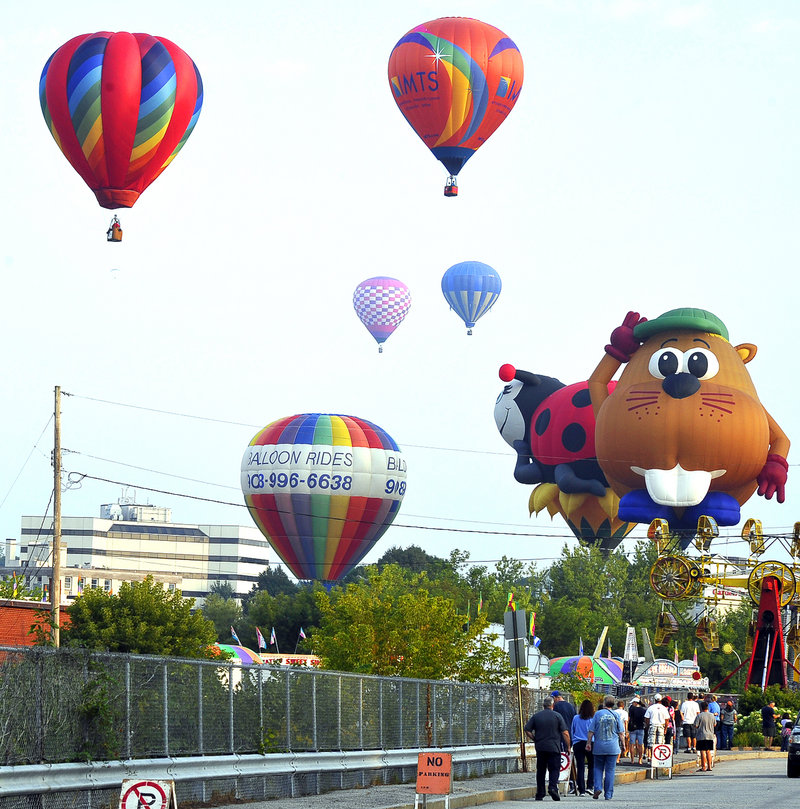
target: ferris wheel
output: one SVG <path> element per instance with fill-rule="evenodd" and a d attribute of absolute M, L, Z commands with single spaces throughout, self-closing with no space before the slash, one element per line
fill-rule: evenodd
<path fill-rule="evenodd" d="M 700 517 L 695 535 L 687 537 L 687 531 L 671 532 L 666 520 L 656 519 L 649 525 L 648 536 L 656 545 L 658 556 L 651 569 L 649 578 L 652 589 L 664 602 L 654 637 L 655 645 L 665 645 L 678 630 L 678 622 L 671 609 L 672 605 L 690 601 L 702 603 L 702 612 L 697 621 L 696 634 L 708 652 L 720 650 L 717 618 L 722 602 L 733 593 L 749 598 L 756 615 L 749 625 L 744 661 L 719 684 L 718 688 L 744 666 L 748 666 L 746 684 L 764 686 L 776 683 L 786 686 L 787 666 L 794 668 L 793 662 L 800 653 L 800 523 L 795 523 L 792 539 L 780 536 L 765 538 L 760 520 L 750 518 L 745 524 L 741 535 L 749 544 L 749 558 L 734 563 L 711 554 L 712 541 L 719 535 L 717 524 L 711 517 Z M 768 549 L 777 543 L 790 553 L 791 563 L 761 559 Z M 791 622 L 785 637 L 781 613 L 788 607 L 791 611 Z M 792 656 L 787 659 L 785 645 L 789 647 Z"/>

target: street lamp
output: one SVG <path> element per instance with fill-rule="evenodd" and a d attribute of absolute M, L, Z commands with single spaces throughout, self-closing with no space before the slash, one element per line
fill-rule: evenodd
<path fill-rule="evenodd" d="M 740 657 L 733 647 L 730 643 L 726 642 L 722 647 L 722 651 L 727 655 L 734 654 L 737 660 L 740 667 L 742 662 Z M 737 682 L 739 679 L 740 669 L 737 673 Z"/>

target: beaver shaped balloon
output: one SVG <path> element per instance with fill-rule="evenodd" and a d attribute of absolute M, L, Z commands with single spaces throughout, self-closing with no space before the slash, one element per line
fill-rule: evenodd
<path fill-rule="evenodd" d="M 760 401 L 746 366 L 756 354 L 756 347 L 748 343 L 731 345 L 726 327 L 718 317 L 703 309 L 679 308 L 650 321 L 631 311 L 613 332 L 606 353 L 588 381 L 596 422 L 595 442 L 598 461 L 611 487 L 620 497 L 619 518 L 631 522 L 649 522 L 656 518 L 666 519 L 677 530 L 695 529 L 700 515 L 712 516 L 720 526 L 739 523 L 741 506 L 755 493 L 784 502 L 790 441 Z M 608 392 L 608 383 L 622 365 L 626 365 L 612 394 Z"/>

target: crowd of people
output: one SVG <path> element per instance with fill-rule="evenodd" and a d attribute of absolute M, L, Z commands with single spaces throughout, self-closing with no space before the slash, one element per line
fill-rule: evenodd
<path fill-rule="evenodd" d="M 537 759 L 537 802 L 549 794 L 553 800 L 560 800 L 558 784 L 562 752 L 572 751 L 573 765 L 569 783 L 569 794 L 612 799 L 616 764 L 626 757 L 632 765 L 651 765 L 654 746 L 661 744 L 672 745 L 674 753 L 697 755 L 698 771 L 713 772 L 716 750 L 732 750 L 734 728 L 738 717 L 735 705 L 731 699 L 718 702 L 715 694 L 688 694 L 683 702 L 657 693 L 651 699 L 635 694 L 627 706 L 624 700 L 606 694 L 597 705 L 587 698 L 576 708 L 557 690 L 544 699 L 542 710 L 532 715 L 525 726 L 526 737 L 534 741 Z M 765 749 L 770 749 L 777 730 L 778 719 L 772 702 L 762 708 L 762 727 Z M 784 723 L 790 718 L 786 714 L 781 718 L 782 734 Z"/>

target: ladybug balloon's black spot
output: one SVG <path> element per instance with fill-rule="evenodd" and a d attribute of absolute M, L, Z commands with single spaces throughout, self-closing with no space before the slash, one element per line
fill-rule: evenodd
<path fill-rule="evenodd" d="M 579 408 L 587 407 L 591 405 L 591 400 L 588 388 L 584 388 L 584 389 L 577 391 L 572 398 L 571 402 L 574 407 Z"/>
<path fill-rule="evenodd" d="M 542 410 L 535 422 L 534 429 L 538 436 L 542 436 L 547 429 L 551 418 L 551 412 L 549 408 Z"/>
<path fill-rule="evenodd" d="M 585 445 L 587 437 L 584 427 L 577 423 L 571 423 L 562 431 L 562 441 L 564 448 L 571 452 L 576 453 L 580 451 Z"/>

